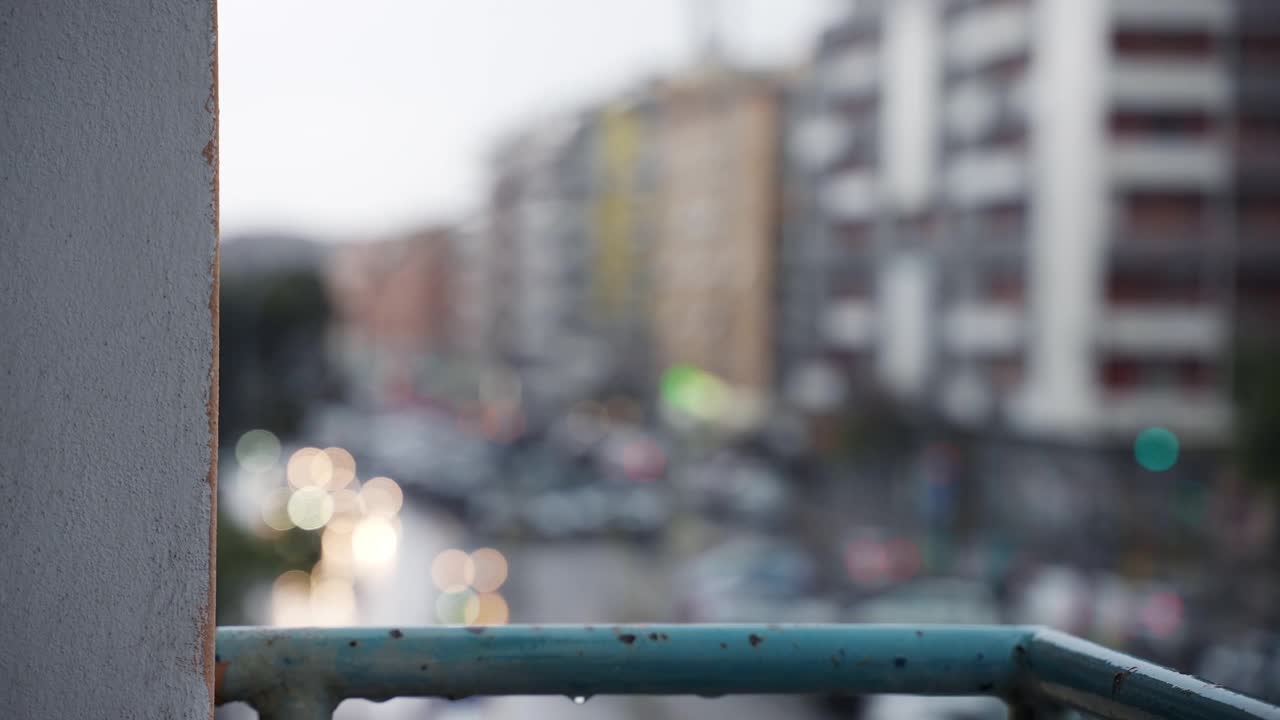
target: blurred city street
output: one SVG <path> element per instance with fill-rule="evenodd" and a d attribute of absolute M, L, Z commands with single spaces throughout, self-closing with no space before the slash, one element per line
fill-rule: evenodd
<path fill-rule="evenodd" d="M 886 0 L 740 3 L 549 0 L 537 8 L 391 6 L 376 20 L 319 2 L 313 22 L 366 49 L 340 57 L 252 34 L 257 9 L 229 1 L 224 33 L 245 53 L 226 67 L 229 178 L 241 178 L 222 251 L 218 623 L 305 626 L 547 623 L 929 623 L 1046 625 L 1271 701 L 1280 699 L 1280 313 L 1280 3 L 1254 0 Z M 983 700 L 880 698 L 589 698 L 580 709 L 560 697 L 346 702 L 338 717 L 847 718 L 986 718 L 1002 711 Z M 308 105 L 360 110 L 340 123 L 322 112 L 309 131 L 347 149 L 345 171 L 316 168 L 285 133 L 258 132 L 290 78 L 270 69 L 284 47 L 322 68 L 340 60 L 342 83 L 298 90 Z M 406 28 L 447 27 L 448 42 L 423 44 Z"/>

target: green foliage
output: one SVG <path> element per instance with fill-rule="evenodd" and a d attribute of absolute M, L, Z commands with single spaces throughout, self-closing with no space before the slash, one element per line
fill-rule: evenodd
<path fill-rule="evenodd" d="M 325 358 L 324 337 L 332 309 L 319 270 L 291 269 L 224 280 L 222 285 L 220 344 L 220 433 L 223 444 L 233 442 L 242 432 L 261 427 L 286 436 L 297 431 L 310 403 L 336 394 L 333 378 Z"/>
<path fill-rule="evenodd" d="M 281 573 L 291 569 L 310 570 L 321 556 L 318 533 L 294 529 L 270 539 L 262 538 L 244 530 L 220 512 L 218 517 L 217 560 L 216 618 L 219 625 L 245 624 L 250 621 L 243 603 L 248 591 L 255 585 L 269 583 Z"/>
<path fill-rule="evenodd" d="M 1280 352 L 1274 347 L 1253 347 L 1236 352 L 1235 382 L 1236 408 L 1235 448 L 1238 465 L 1248 480 L 1280 488 L 1280 395 Z"/>

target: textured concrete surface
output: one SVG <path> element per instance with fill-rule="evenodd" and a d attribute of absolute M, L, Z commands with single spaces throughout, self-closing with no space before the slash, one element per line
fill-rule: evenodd
<path fill-rule="evenodd" d="M 0 701 L 0 716 L 16 718 L 189 718 L 210 716 L 213 460 L 216 401 L 216 129 L 214 0 L 40 0 L 0 1 L 0 370 Z"/>

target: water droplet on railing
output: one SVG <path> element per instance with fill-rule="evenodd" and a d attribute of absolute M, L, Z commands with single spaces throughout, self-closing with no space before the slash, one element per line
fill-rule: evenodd
<path fill-rule="evenodd" d="M 573 703 L 577 705 L 583 705 L 588 700 L 588 696 L 575 696 L 571 698 Z"/>

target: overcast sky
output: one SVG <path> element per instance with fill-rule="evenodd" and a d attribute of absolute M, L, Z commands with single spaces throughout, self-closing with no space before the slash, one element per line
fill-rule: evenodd
<path fill-rule="evenodd" d="M 699 43 L 694 0 L 219 0 L 222 224 L 224 236 L 257 231 L 299 232 L 326 239 L 370 236 L 459 215 L 480 206 L 485 178 L 485 152 L 502 132 L 529 119 L 578 106 L 646 75 L 678 67 L 694 58 Z M 818 28 L 839 5 L 839 0 L 721 0 L 718 15 L 721 40 L 730 56 L 754 64 L 791 62 L 804 57 Z"/>

